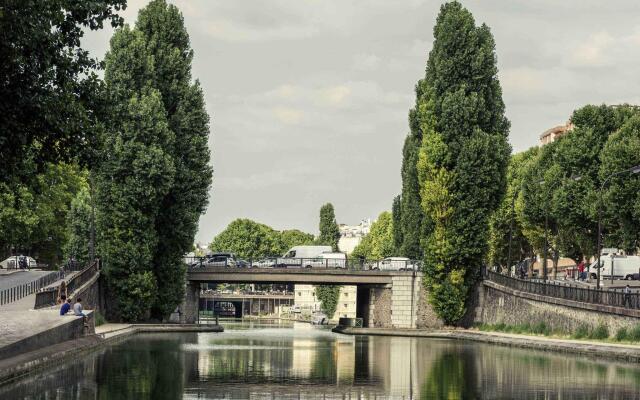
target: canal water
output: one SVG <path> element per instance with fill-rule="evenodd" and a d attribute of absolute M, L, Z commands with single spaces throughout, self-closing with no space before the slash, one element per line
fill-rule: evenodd
<path fill-rule="evenodd" d="M 155 400 L 176 399 L 635 399 L 640 398 L 640 366 L 555 353 L 510 348 L 470 342 L 421 338 L 355 337 L 331 333 L 328 329 L 301 323 L 225 323 L 225 333 L 143 334 L 32 376 L 0 388 L 0 399 L 87 400 L 151 399 Z"/>

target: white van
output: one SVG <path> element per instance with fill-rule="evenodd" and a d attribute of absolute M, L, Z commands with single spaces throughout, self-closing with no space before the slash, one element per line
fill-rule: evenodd
<path fill-rule="evenodd" d="M 329 246 L 321 246 L 305 245 L 303 246 L 295 246 L 290 249 L 281 257 L 276 259 L 275 266 L 281 268 L 302 268 L 311 260 L 318 259 L 322 253 L 331 252 L 333 247 Z"/>
<path fill-rule="evenodd" d="M 19 260 L 21 256 L 12 256 L 0 262 L 0 268 L 7 269 L 20 269 Z M 37 263 L 35 259 L 31 257 L 26 256 L 27 269 L 32 269 L 37 267 Z"/>
<path fill-rule="evenodd" d="M 633 256 L 621 255 L 612 252 L 606 255 L 601 254 L 601 264 L 602 268 L 600 274 L 601 279 L 611 279 L 612 274 L 614 279 L 633 279 L 634 275 L 640 273 L 640 256 Z M 592 277 L 597 277 L 597 260 L 590 266 Z"/>

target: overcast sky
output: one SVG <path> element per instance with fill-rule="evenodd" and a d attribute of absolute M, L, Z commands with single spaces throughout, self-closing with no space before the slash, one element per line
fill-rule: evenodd
<path fill-rule="evenodd" d="M 414 101 L 413 85 L 422 77 L 433 39 L 432 30 L 441 1 L 425 0 L 386 1 L 268 0 L 243 1 L 221 0 L 172 0 L 182 10 L 194 50 L 193 75 L 202 82 L 211 119 L 210 145 L 215 172 L 209 207 L 201 222 L 196 240 L 207 243 L 235 218 L 250 218 L 278 229 L 295 228 L 317 234 L 319 207 L 326 202 L 334 203 L 338 222 L 352 224 L 391 208 L 392 198 L 400 192 L 401 146 L 408 131 L 407 114 Z M 477 23 L 487 23 L 495 36 L 499 69 L 507 115 L 511 122 L 510 141 L 515 152 L 536 145 L 540 132 L 566 121 L 574 109 L 588 103 L 640 103 L 640 2 L 633 0 L 604 1 L 600 0 L 469 0 L 461 2 L 474 14 Z M 100 57 L 104 56 L 112 30 L 89 34 L 84 45 Z M 133 0 L 123 16 L 131 24 L 146 1 Z"/>

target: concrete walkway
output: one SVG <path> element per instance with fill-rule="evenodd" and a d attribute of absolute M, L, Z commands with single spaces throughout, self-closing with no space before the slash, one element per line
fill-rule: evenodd
<path fill-rule="evenodd" d="M 0 305 L 0 312 L 9 311 L 24 311 L 33 310 L 35 306 L 36 293 L 32 293 L 16 301 L 2 305 Z M 62 279 L 55 281 L 44 288 L 58 287 L 62 281 Z M 79 272 L 71 272 L 67 273 L 64 280 L 68 281 Z M 60 305 L 44 308 L 47 309 L 58 309 Z"/>

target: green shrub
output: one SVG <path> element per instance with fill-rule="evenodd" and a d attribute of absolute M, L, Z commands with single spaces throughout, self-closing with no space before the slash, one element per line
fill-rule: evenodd
<path fill-rule="evenodd" d="M 574 339 L 582 339 L 589 336 L 589 329 L 587 325 L 582 325 L 577 328 L 577 329 L 573 335 L 572 335 Z"/>
<path fill-rule="evenodd" d="M 607 326 L 603 324 L 599 324 L 594 330 L 592 330 L 589 336 L 590 339 L 603 340 L 608 338 L 609 336 L 609 331 Z"/>
<path fill-rule="evenodd" d="M 497 331 L 502 332 L 506 330 L 507 326 L 505 323 L 501 322 L 501 323 L 496 324 L 494 328 Z"/>
<path fill-rule="evenodd" d="M 636 342 L 640 341 L 640 324 L 639 324 L 635 326 L 629 331 L 628 338 L 628 340 L 635 342 Z"/>
<path fill-rule="evenodd" d="M 103 315 L 98 311 L 95 311 L 94 314 L 95 322 L 95 326 L 99 326 L 104 324 L 107 322 Z"/>
<path fill-rule="evenodd" d="M 537 334 L 541 334 L 547 336 L 551 333 L 551 331 L 550 327 L 548 327 L 544 321 L 542 321 L 538 323 L 534 325 L 533 325 L 532 329 L 531 329 L 533 333 Z"/>
<path fill-rule="evenodd" d="M 623 327 L 616 332 L 615 339 L 618 341 L 624 341 L 629 340 L 629 334 L 627 328 Z"/>

